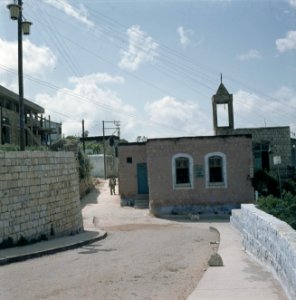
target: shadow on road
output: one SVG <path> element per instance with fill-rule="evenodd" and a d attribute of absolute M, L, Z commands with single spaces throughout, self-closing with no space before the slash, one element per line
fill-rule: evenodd
<path fill-rule="evenodd" d="M 112 248 L 104 249 L 100 249 L 98 248 L 104 245 L 97 245 L 93 244 L 95 245 L 90 245 L 84 246 L 80 249 L 82 250 L 77 253 L 82 254 L 94 254 L 100 252 L 110 252 L 117 251 L 117 249 Z"/>
<path fill-rule="evenodd" d="M 97 204 L 98 202 L 98 198 L 100 194 L 100 192 L 98 186 L 95 186 L 88 194 L 81 199 L 81 209 L 82 209 L 89 204 Z"/>

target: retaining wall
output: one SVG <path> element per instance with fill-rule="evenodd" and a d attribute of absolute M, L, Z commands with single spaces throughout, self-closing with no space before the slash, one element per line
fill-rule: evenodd
<path fill-rule="evenodd" d="M 296 299 L 296 231 L 291 228 L 288 224 L 258 209 L 252 204 L 242 204 L 240 210 L 232 210 L 231 223 L 242 232 L 243 240 L 243 244 L 246 251 L 248 252 L 258 260 L 265 266 L 272 270 L 275 275 L 280 281 L 290 299 Z"/>
<path fill-rule="evenodd" d="M 77 164 L 74 153 L 70 152 L 0 152 L 0 243 L 5 239 L 11 237 L 16 243 L 22 236 L 28 240 L 37 239 L 42 235 L 49 237 L 54 236 L 59 236 L 77 233 L 83 230 L 82 216 L 80 206 L 78 175 Z"/>

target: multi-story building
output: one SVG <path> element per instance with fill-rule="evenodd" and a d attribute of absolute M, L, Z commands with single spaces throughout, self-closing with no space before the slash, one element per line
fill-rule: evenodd
<path fill-rule="evenodd" d="M 25 131 L 25 146 L 44 145 L 49 145 L 53 142 L 61 138 L 62 130 L 62 123 L 53 122 L 49 119 L 43 118 L 44 108 L 24 98 Z M 18 145 L 20 139 L 19 102 L 19 96 L 15 93 L 1 86 L 0 87 L 0 144 L 13 144 Z"/>

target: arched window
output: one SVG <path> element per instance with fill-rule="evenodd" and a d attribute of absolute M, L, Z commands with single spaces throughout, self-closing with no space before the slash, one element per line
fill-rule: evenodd
<path fill-rule="evenodd" d="M 223 160 L 221 156 L 213 156 L 209 157 L 209 182 L 223 182 Z"/>
<path fill-rule="evenodd" d="M 193 161 L 192 157 L 186 154 L 178 154 L 172 157 L 172 166 L 173 184 L 174 188 L 193 188 Z"/>
<path fill-rule="evenodd" d="M 227 188 L 227 182 L 226 161 L 226 155 L 223 153 L 218 152 L 214 152 L 212 153 L 208 153 L 205 157 L 205 166 L 206 184 L 206 188 Z"/>

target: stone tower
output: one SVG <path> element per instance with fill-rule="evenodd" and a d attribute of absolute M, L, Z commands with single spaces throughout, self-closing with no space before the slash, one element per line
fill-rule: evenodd
<path fill-rule="evenodd" d="M 232 134 L 234 129 L 234 125 L 233 104 L 233 95 L 229 93 L 222 82 L 222 75 L 221 77 L 221 82 L 215 95 L 212 96 L 213 121 L 213 123 L 215 135 L 225 135 Z M 223 105 L 225 109 L 227 109 L 228 114 L 227 115 L 228 120 L 227 121 L 227 125 L 223 124 L 223 126 L 220 126 L 218 122 L 218 106 L 221 106 L 219 105 Z"/>

